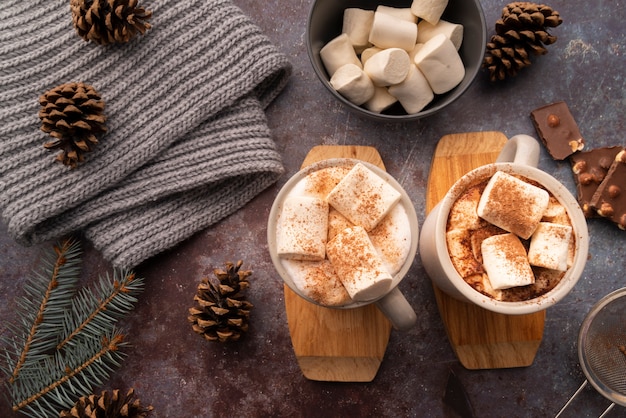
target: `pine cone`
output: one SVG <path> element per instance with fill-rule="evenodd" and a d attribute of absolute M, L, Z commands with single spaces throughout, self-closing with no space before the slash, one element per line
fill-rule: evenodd
<path fill-rule="evenodd" d="M 254 306 L 245 299 L 244 292 L 249 286 L 247 279 L 253 272 L 240 270 L 242 263 L 241 259 L 235 266 L 230 262 L 226 263 L 226 271 L 217 269 L 213 272 L 219 281 L 217 285 L 205 278 L 198 286 L 197 293 L 194 298 L 197 305 L 189 309 L 188 319 L 194 331 L 210 341 L 228 342 L 238 340 L 248 329 L 250 309 Z"/>
<path fill-rule="evenodd" d="M 487 44 L 483 67 L 488 69 L 491 81 L 503 80 L 508 76 L 514 76 L 522 69 L 531 65 L 530 55 L 542 55 L 547 53 L 545 46 L 556 42 L 557 37 L 549 34 L 546 29 L 559 26 L 562 22 L 559 13 L 548 6 L 529 2 L 513 2 L 503 7 L 502 16 L 496 23 L 495 27 L 496 33 Z"/>
<path fill-rule="evenodd" d="M 143 407 L 139 399 L 135 397 L 134 390 L 130 389 L 125 396 L 120 396 L 119 390 L 104 391 L 99 395 L 82 396 L 71 409 L 60 412 L 60 418 L 116 418 L 120 417 L 139 418 L 144 418 L 153 410 L 152 406 Z"/>
<path fill-rule="evenodd" d="M 42 122 L 41 130 L 49 134 L 55 139 L 44 144 L 45 149 L 60 149 L 61 153 L 57 156 L 57 160 L 75 169 L 79 163 L 84 160 L 84 153 L 91 151 L 94 145 L 98 143 L 96 136 L 106 132 L 104 109 L 105 105 L 97 91 L 91 86 L 81 82 L 77 83 L 73 82 L 60 85 L 44 93 L 39 99 L 41 107 L 38 115 Z"/>
<path fill-rule="evenodd" d="M 92 41 L 102 45 L 117 43 L 126 43 L 138 33 L 144 34 L 152 26 L 147 22 L 152 16 L 152 12 L 137 6 L 138 0 L 71 0 L 70 4 L 73 23 L 77 32 L 83 39 Z"/>

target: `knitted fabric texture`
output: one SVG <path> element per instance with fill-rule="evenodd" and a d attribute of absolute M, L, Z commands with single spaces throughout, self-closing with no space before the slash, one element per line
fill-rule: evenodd
<path fill-rule="evenodd" d="M 20 243 L 29 245 L 57 238 L 76 231 L 83 232 L 114 266 L 131 268 L 231 214 L 277 180 L 284 171 L 263 111 L 284 87 L 292 69 L 288 61 L 246 15 L 229 0 L 146 0 L 145 7 L 153 11 L 152 29 L 123 45 L 102 46 L 85 41 L 74 32 L 68 0 L 4 0 L 0 13 L 0 121 L 0 209 L 10 235 Z M 42 148 L 49 136 L 39 130 L 38 97 L 56 85 L 78 80 L 93 85 L 106 103 L 107 132 L 77 169 L 71 170 L 55 161 L 55 155 Z"/>

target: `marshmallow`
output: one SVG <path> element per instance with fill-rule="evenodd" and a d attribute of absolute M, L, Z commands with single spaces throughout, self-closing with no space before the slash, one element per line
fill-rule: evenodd
<path fill-rule="evenodd" d="M 459 196 L 452 206 L 451 206 L 447 221 L 450 229 L 478 229 L 481 225 L 483 223 L 477 213 L 477 207 L 481 197 L 480 189 L 472 187 Z"/>
<path fill-rule="evenodd" d="M 369 42 L 382 49 L 391 48 L 400 48 L 408 51 L 412 50 L 416 43 L 417 35 L 417 25 L 413 23 L 385 13 L 375 12 L 371 31 L 369 37 Z"/>
<path fill-rule="evenodd" d="M 391 95 L 386 87 L 375 87 L 375 91 L 373 96 L 368 101 L 364 103 L 364 107 L 373 112 L 377 113 L 381 113 L 390 107 L 398 101 L 395 97 Z"/>
<path fill-rule="evenodd" d="M 355 8 L 348 8 L 344 10 L 343 18 L 342 33 L 347 34 L 357 54 L 359 53 L 369 46 L 369 33 L 370 33 L 374 16 L 374 11 Z"/>
<path fill-rule="evenodd" d="M 446 232 L 446 242 L 449 255 L 453 265 L 461 277 L 466 278 L 483 272 L 483 269 L 481 265 L 476 259 L 471 251 L 471 247 L 466 244 L 470 239 L 470 231 L 465 229 L 454 229 Z"/>
<path fill-rule="evenodd" d="M 350 227 L 355 225 L 346 218 L 338 211 L 334 208 L 330 206 L 328 217 L 328 240 L 330 240 L 336 235 L 343 230 Z"/>
<path fill-rule="evenodd" d="M 320 57 L 330 77 L 342 66 L 348 64 L 353 64 L 362 69 L 362 65 L 347 34 L 343 33 L 326 44 L 320 51 Z"/>
<path fill-rule="evenodd" d="M 543 189 L 525 182 L 511 175 L 498 170 L 489 181 L 482 195 L 477 208 L 477 212 L 480 217 L 493 224 L 524 239 L 529 239 L 539 223 L 549 203 L 549 193 Z"/>
<path fill-rule="evenodd" d="M 388 48 L 370 57 L 364 64 L 363 69 L 373 82 L 375 86 L 387 86 L 400 83 L 406 78 L 411 64 L 409 54 L 405 50 L 398 48 Z"/>
<path fill-rule="evenodd" d="M 327 240 L 327 230 L 329 207 L 327 202 L 318 198 L 299 196 L 292 196 L 285 199 L 277 224 L 277 254 L 284 258 L 298 260 L 321 260 L 325 258 L 325 248 Z"/>
<path fill-rule="evenodd" d="M 373 230 L 368 233 L 370 240 L 380 256 L 387 271 L 393 275 L 399 271 L 407 258 L 411 247 L 411 239 L 412 231 L 406 209 L 401 203 L 393 207 L 389 212 Z"/>
<path fill-rule="evenodd" d="M 437 24 L 446 8 L 449 0 L 413 0 L 411 7 L 411 10 L 414 15 L 433 24 Z"/>
<path fill-rule="evenodd" d="M 341 306 L 352 302 L 350 297 L 345 288 L 339 279 L 332 264 L 326 259 L 322 261 L 308 261 L 282 260 L 282 264 L 292 279 L 295 286 L 307 297 L 317 303 L 327 306 Z"/>
<path fill-rule="evenodd" d="M 398 18 L 404 20 L 414 23 L 417 23 L 417 17 L 412 12 L 410 8 L 400 8 L 382 5 L 378 5 L 375 12 L 385 13 Z"/>
<path fill-rule="evenodd" d="M 409 50 L 409 57 L 412 63 L 414 63 L 414 60 L 417 53 L 423 46 L 424 44 L 418 42 L 410 52 Z"/>
<path fill-rule="evenodd" d="M 357 105 L 361 105 L 370 99 L 374 94 L 375 87 L 368 75 L 358 66 L 351 64 L 347 64 L 336 70 L 330 80 L 331 86 L 338 92 L 345 97 L 351 102 Z"/>
<path fill-rule="evenodd" d="M 420 111 L 433 100 L 434 96 L 433 92 L 428 82 L 422 73 L 415 65 L 411 65 L 407 76 L 404 81 L 398 84 L 390 86 L 388 90 L 391 95 L 397 98 L 402 105 L 405 111 L 409 114 L 413 114 Z"/>
<path fill-rule="evenodd" d="M 499 301 L 503 299 L 503 290 L 497 290 L 493 288 L 486 273 L 481 274 L 476 274 L 469 277 L 464 278 L 466 282 L 472 286 L 476 290 L 491 297 L 492 298 Z"/>
<path fill-rule="evenodd" d="M 385 269 L 382 261 L 363 227 L 356 226 L 345 229 L 328 242 L 327 249 L 328 258 L 348 293 L 354 301 L 362 301 L 371 300 L 380 296 L 387 292 L 392 282 L 392 275 Z"/>
<path fill-rule="evenodd" d="M 418 24 L 418 30 L 417 43 L 424 43 L 433 37 L 439 34 L 444 34 L 447 38 L 451 40 L 457 51 L 458 51 L 462 43 L 463 37 L 463 25 L 453 23 L 443 20 L 439 20 L 435 25 L 425 20 L 421 20 Z"/>
<path fill-rule="evenodd" d="M 390 210 L 401 198 L 401 194 L 396 189 L 375 173 L 360 163 L 357 163 L 343 179 L 331 190 L 326 199 L 329 204 L 336 209 L 350 221 L 356 225 L 363 226 L 366 231 L 371 231 L 387 214 Z"/>
<path fill-rule="evenodd" d="M 572 232 L 571 226 L 565 225 L 560 225 L 551 223 L 541 222 L 536 229 L 532 236 L 528 253 L 528 258 L 531 265 L 537 266 L 560 271 L 566 271 L 568 267 L 567 259 Z"/>
<path fill-rule="evenodd" d="M 414 62 L 423 73 L 435 94 L 441 94 L 450 90 L 459 84 L 463 79 L 465 75 L 465 68 L 458 52 L 450 39 L 443 34 L 438 34 L 427 41 L 420 49 L 415 56 Z"/>
<path fill-rule="evenodd" d="M 376 47 L 372 46 L 362 51 L 360 56 L 361 62 L 364 65 L 369 58 L 375 54 L 382 51 L 383 49 Z"/>
<path fill-rule="evenodd" d="M 535 282 L 534 275 L 529 263 L 525 247 L 517 236 L 511 233 L 492 236 L 483 240 L 481 247 L 484 268 L 487 273 L 490 282 L 493 288 L 497 290 L 520 286 L 530 285 Z"/>

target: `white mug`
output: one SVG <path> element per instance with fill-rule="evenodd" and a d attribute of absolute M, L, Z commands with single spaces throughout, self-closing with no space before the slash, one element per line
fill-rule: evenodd
<path fill-rule="evenodd" d="M 539 143 L 533 138 L 527 135 L 517 135 L 510 139 L 504 146 L 495 163 L 485 165 L 474 169 L 457 180 L 444 197 L 430 212 L 422 226 L 419 249 L 422 262 L 428 275 L 437 287 L 447 294 L 459 300 L 475 304 L 491 311 L 506 314 L 528 314 L 543 310 L 555 304 L 568 294 L 580 278 L 584 269 L 587 257 L 589 240 L 586 220 L 577 201 L 567 189 L 553 177 L 537 168 L 540 148 Z M 453 265 L 448 252 L 446 241 L 446 226 L 451 207 L 456 200 L 475 179 L 487 179 L 497 171 L 502 171 L 523 176 L 537 182 L 554 195 L 565 208 L 570 218 L 575 239 L 575 250 L 573 263 L 555 287 L 544 295 L 528 300 L 516 302 L 496 300 L 477 291 L 460 276 Z"/>
<path fill-rule="evenodd" d="M 372 164 L 359 160 L 344 158 L 334 158 L 315 163 L 301 170 L 288 180 L 279 192 L 275 199 L 269 214 L 267 236 L 270 255 L 275 267 L 285 284 L 298 295 L 308 301 L 320 306 L 324 306 L 315 301 L 306 296 L 295 284 L 277 253 L 276 236 L 278 218 L 284 201 L 286 197 L 302 179 L 312 172 L 331 166 L 344 165 L 351 167 L 358 162 L 364 165 L 386 181 L 402 194 L 399 204 L 404 206 L 408 217 L 411 230 L 411 245 L 407 257 L 399 271 L 393 277 L 392 284 L 386 292 L 371 300 L 355 302 L 340 306 L 326 306 L 324 307 L 340 309 L 351 309 L 374 303 L 389 320 L 395 329 L 404 331 L 409 329 L 416 323 L 417 317 L 415 312 L 402 293 L 397 287 L 408 271 L 411 266 L 417 251 L 419 235 L 417 215 L 409 197 L 401 186 L 391 175 Z"/>

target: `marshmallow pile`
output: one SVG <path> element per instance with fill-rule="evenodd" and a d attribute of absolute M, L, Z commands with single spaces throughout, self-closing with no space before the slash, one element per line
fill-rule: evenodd
<path fill-rule="evenodd" d="M 409 115 L 419 112 L 433 100 L 436 94 L 443 94 L 457 86 L 465 76 L 465 67 L 458 52 L 463 39 L 463 26 L 443 20 L 441 17 L 449 0 L 414 0 L 410 8 L 397 8 L 380 5 L 374 11 L 357 8 L 344 9 L 342 33 L 325 45 L 319 53 L 330 79 L 331 86 L 355 105 L 362 106 L 375 113 L 381 113 L 398 101 Z"/>
<path fill-rule="evenodd" d="M 313 172 L 300 181 L 286 197 L 279 214 L 276 231 L 277 254 L 298 289 L 305 295 L 318 303 L 328 306 L 338 306 L 360 301 L 372 300 L 386 293 L 391 286 L 394 274 L 398 272 L 408 255 L 411 242 L 411 232 L 407 213 L 400 202 L 401 194 L 384 179 L 360 162 L 351 167 L 329 167 Z"/>
<path fill-rule="evenodd" d="M 541 274 L 543 289 L 535 289 L 540 293 L 544 293 L 556 285 L 566 270 L 572 265 L 574 256 L 574 242 L 571 223 L 564 206 L 544 189 L 515 176 L 498 170 L 488 181 L 482 190 L 475 186 L 463 194 L 451 208 L 447 225 L 446 240 L 452 263 L 461 276 L 476 289 L 498 300 L 503 300 L 503 290 L 536 284 L 536 277 Z"/>

